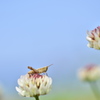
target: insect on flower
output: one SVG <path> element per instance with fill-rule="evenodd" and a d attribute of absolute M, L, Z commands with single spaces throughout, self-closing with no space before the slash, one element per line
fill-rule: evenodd
<path fill-rule="evenodd" d="M 27 73 L 29 74 L 34 74 L 38 73 L 38 74 L 42 73 L 46 73 L 48 69 L 48 67 L 49 67 L 54 64 L 50 64 L 52 65 L 47 66 L 37 69 L 35 69 L 30 66 L 28 66 L 28 69 L 32 70 Z"/>
<path fill-rule="evenodd" d="M 51 77 L 47 76 L 49 75 L 43 75 L 45 74 L 41 75 L 39 74 L 44 73 L 48 74 L 46 73 L 47 71 L 49 66 L 53 65 L 51 63 L 51 65 L 43 67 L 44 68 L 35 69 L 29 66 L 28 65 L 28 69 L 32 70 L 30 71 L 25 75 L 20 75 L 22 76 L 18 79 L 18 83 L 19 87 L 16 87 L 16 89 L 21 96 L 26 97 L 35 97 L 36 100 L 39 100 L 39 96 L 41 95 L 45 95 L 48 94 L 51 89 L 52 85 L 52 81 Z"/>

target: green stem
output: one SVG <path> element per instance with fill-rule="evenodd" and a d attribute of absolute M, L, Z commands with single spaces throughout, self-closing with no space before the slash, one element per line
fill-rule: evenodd
<path fill-rule="evenodd" d="M 39 96 L 35 96 L 35 99 L 38 100 L 39 100 Z"/>
<path fill-rule="evenodd" d="M 97 82 L 89 82 L 92 90 L 94 94 L 97 99 L 98 100 L 100 100 L 100 96 L 98 87 L 96 83 Z"/>

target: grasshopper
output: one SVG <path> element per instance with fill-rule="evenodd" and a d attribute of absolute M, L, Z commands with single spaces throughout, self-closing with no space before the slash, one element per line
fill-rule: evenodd
<path fill-rule="evenodd" d="M 27 73 L 29 74 L 33 74 L 40 73 L 38 74 L 42 73 L 46 73 L 48 69 L 48 67 L 49 67 L 54 64 L 50 64 L 52 65 L 47 66 L 37 69 L 35 69 L 30 66 L 28 66 L 28 69 L 32 70 Z"/>

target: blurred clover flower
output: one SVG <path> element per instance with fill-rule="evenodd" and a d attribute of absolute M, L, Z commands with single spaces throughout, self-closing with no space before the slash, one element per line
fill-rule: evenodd
<path fill-rule="evenodd" d="M 99 92 L 100 94 L 98 87 L 96 83 L 98 79 L 99 81 L 100 77 L 100 66 L 94 65 L 90 64 L 92 65 L 87 65 L 87 66 L 80 69 L 78 73 L 78 75 L 80 79 L 80 80 L 85 81 L 89 83 L 90 83 L 91 88 L 93 92 L 97 99 L 98 100 L 100 100 L 100 96 Z"/>
<path fill-rule="evenodd" d="M 36 100 L 39 100 L 39 97 L 40 95 L 44 95 L 48 93 L 51 89 L 52 83 L 52 79 L 46 75 L 41 75 L 37 73 L 35 74 L 28 74 L 21 76 L 18 80 L 19 87 L 16 87 L 16 89 L 19 93 L 21 95 L 25 97 L 35 97 Z"/>
<path fill-rule="evenodd" d="M 88 47 L 100 50 L 100 26 L 98 26 L 98 27 L 91 31 L 87 31 L 87 37 L 86 38 L 89 42 L 87 45 Z"/>
<path fill-rule="evenodd" d="M 87 65 L 87 66 L 80 69 L 78 73 L 79 78 L 84 81 L 95 81 L 99 79 L 100 79 L 100 67 L 95 65 Z"/>

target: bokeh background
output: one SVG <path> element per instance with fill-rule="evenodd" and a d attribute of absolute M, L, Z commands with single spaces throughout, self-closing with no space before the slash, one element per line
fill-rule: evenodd
<path fill-rule="evenodd" d="M 48 75 L 53 78 L 53 82 L 52 91 L 48 95 L 40 97 L 40 100 L 77 100 L 96 100 L 92 92 L 88 83 L 81 82 L 77 77 L 77 72 L 79 68 L 91 63 L 96 64 L 100 64 L 100 51 L 92 49 L 87 47 L 86 34 L 87 30 L 91 30 L 100 25 L 100 0 L 0 0 L 0 84 L 0 88 L 5 100 L 32 100 L 32 98 L 28 98 L 20 97 L 15 89 L 16 86 L 18 86 L 17 81 L 20 76 L 26 74 L 29 70 L 26 66 L 31 66 L 35 68 L 38 68 L 52 64 L 48 71 Z"/>

